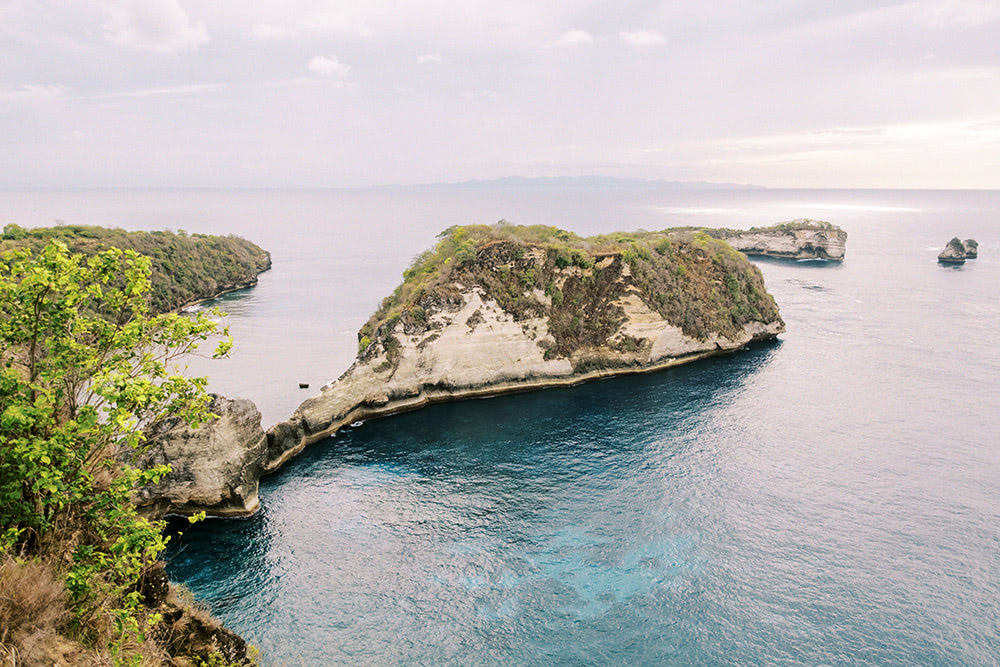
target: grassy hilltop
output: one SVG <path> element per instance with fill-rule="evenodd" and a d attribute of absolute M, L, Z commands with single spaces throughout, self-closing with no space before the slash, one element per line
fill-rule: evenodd
<path fill-rule="evenodd" d="M 546 355 L 569 356 L 583 347 L 603 345 L 625 318 L 615 301 L 631 284 L 639 290 L 648 306 L 692 337 L 703 340 L 714 334 L 732 337 L 752 320 L 768 323 L 780 320 L 777 305 L 765 289 L 760 271 L 724 241 L 696 229 L 671 229 L 655 232 L 621 232 L 585 238 L 550 226 L 513 226 L 502 221 L 495 225 L 455 226 L 442 232 L 438 245 L 417 257 L 404 274 L 404 280 L 358 332 L 360 353 L 366 357 L 382 348 L 391 359 L 397 342 L 391 332 L 401 320 L 407 333 L 428 330 L 432 313 L 453 308 L 461 301 L 460 286 L 477 286 L 517 320 L 545 316 L 556 343 Z"/>

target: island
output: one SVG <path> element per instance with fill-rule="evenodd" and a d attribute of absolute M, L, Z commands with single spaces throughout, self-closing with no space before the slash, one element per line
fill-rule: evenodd
<path fill-rule="evenodd" d="M 235 290 L 251 287 L 257 284 L 258 275 L 271 267 L 271 254 L 250 241 L 234 236 L 220 236 L 163 231 L 144 232 L 83 225 L 60 225 L 52 227 L 24 228 L 14 224 L 7 224 L 0 239 L 0 252 L 18 248 L 29 248 L 35 253 L 52 240 L 60 240 L 73 252 L 88 255 L 113 247 L 123 250 L 133 250 L 151 259 L 151 280 L 150 305 L 153 312 L 160 313 L 175 311 Z"/>
<path fill-rule="evenodd" d="M 815 259 L 839 262 L 845 258 L 847 233 L 839 227 L 829 222 L 803 218 L 780 223 L 766 227 L 753 227 L 747 230 L 701 228 L 704 232 L 716 238 L 723 239 L 733 247 L 749 256 L 760 256 L 784 259 L 801 260 Z"/>

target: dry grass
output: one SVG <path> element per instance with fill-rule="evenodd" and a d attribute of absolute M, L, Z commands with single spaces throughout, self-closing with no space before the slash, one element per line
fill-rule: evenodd
<path fill-rule="evenodd" d="M 0 659 L 10 665 L 31 664 L 32 656 L 37 655 L 43 645 L 57 635 L 60 627 L 65 623 L 69 616 L 65 591 L 61 581 L 57 579 L 48 565 L 39 561 L 19 561 L 3 555 L 3 561 L 0 565 Z"/>

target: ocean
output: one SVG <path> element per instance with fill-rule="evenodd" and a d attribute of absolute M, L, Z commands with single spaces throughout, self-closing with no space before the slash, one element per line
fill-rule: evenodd
<path fill-rule="evenodd" d="M 167 560 L 171 577 L 188 585 L 218 616 L 261 649 L 264 665 L 375 664 L 1000 665 L 1000 191 L 452 189 L 353 190 L 0 191 L 0 224 L 45 225 L 55 222 L 242 235 L 272 252 L 274 265 L 256 287 L 220 297 L 237 344 L 230 360 L 191 359 L 190 370 L 210 377 L 213 391 L 255 400 L 269 426 L 350 365 L 356 351 L 358 328 L 398 282 L 409 261 L 449 225 L 496 222 L 556 225 L 582 234 L 688 225 L 747 227 L 803 217 L 831 220 L 849 233 L 844 263 L 757 261 L 788 327 L 776 342 L 658 373 L 485 400 L 459 402 L 365 423 L 315 445 L 261 484 L 262 511 L 248 520 L 207 520 L 173 537 Z M 937 265 L 936 255 L 952 236 L 978 239 L 980 257 L 956 268 Z"/>

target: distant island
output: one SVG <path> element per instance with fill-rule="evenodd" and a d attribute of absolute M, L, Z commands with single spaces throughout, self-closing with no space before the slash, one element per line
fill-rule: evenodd
<path fill-rule="evenodd" d="M 162 231 L 140 232 L 94 226 L 65 225 L 43 228 L 24 228 L 14 224 L 7 224 L 0 239 L 0 252 L 25 246 L 36 252 L 52 240 L 57 239 L 66 244 L 72 252 L 88 255 L 113 247 L 124 250 L 133 250 L 151 259 L 151 306 L 154 312 L 169 312 L 216 297 L 224 293 L 256 285 L 259 274 L 271 267 L 270 254 L 252 242 L 235 236 L 218 236 Z"/>
<path fill-rule="evenodd" d="M 839 262 L 845 258 L 847 233 L 831 222 L 801 218 L 765 227 L 752 227 L 746 231 L 726 228 L 697 228 L 716 238 L 723 239 L 738 250 L 750 256 L 760 256 L 792 260 L 819 259 Z"/>
<path fill-rule="evenodd" d="M 765 189 L 761 186 L 749 184 L 721 183 L 702 181 L 673 181 L 649 179 L 627 178 L 593 175 L 583 176 L 531 177 L 511 176 L 492 179 L 477 179 L 458 182 L 443 182 L 408 185 L 398 185 L 382 186 L 378 188 L 393 189 L 453 188 L 462 189 L 514 189 L 521 190 L 544 189 L 620 190 L 678 190 Z"/>

